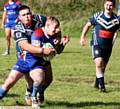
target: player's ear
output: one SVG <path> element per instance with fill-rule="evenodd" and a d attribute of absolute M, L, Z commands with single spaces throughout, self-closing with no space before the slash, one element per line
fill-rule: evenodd
<path fill-rule="evenodd" d="M 48 26 L 50 25 L 48 21 L 46 23 L 46 27 L 50 27 Z"/>
<path fill-rule="evenodd" d="M 18 17 L 19 20 L 21 20 L 20 14 Z"/>
<path fill-rule="evenodd" d="M 31 16 L 33 14 L 32 10 L 31 12 L 30 10 Z"/>

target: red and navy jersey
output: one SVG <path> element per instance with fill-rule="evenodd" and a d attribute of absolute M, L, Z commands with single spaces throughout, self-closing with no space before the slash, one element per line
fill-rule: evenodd
<path fill-rule="evenodd" d="M 22 2 L 18 1 L 16 2 L 6 3 L 4 6 L 4 11 L 8 12 L 7 13 L 7 22 L 14 21 L 17 19 L 18 15 L 18 10 L 22 4 L 20 3 Z"/>
<path fill-rule="evenodd" d="M 52 44 L 54 47 L 54 40 L 53 36 L 49 36 L 45 35 L 42 28 L 37 28 L 39 29 L 36 29 L 33 33 L 31 37 L 31 44 L 35 46 L 42 47 L 44 43 L 48 43 L 48 42 Z"/>
<path fill-rule="evenodd" d="M 38 47 L 42 47 L 44 43 L 50 42 L 48 43 L 51 43 L 54 47 L 54 40 L 52 36 L 50 37 L 45 35 L 42 28 L 39 28 L 35 30 L 31 36 L 31 44 Z M 40 63 L 43 64 L 47 62 L 41 57 L 39 56 L 36 56 L 32 54 L 27 51 L 24 51 L 21 56 L 22 59 L 28 63 L 30 67 L 34 67 L 33 66 L 38 64 Z"/>
<path fill-rule="evenodd" d="M 111 17 L 106 17 L 104 14 L 104 12 L 99 12 L 95 14 L 89 19 L 91 20 L 89 20 L 94 27 L 92 39 L 92 44 L 94 45 L 109 46 L 111 45 L 112 47 L 112 43 L 115 32 L 120 28 L 120 22 L 118 18 L 118 16 L 113 13 L 112 13 Z"/>
<path fill-rule="evenodd" d="M 59 54 L 63 51 L 64 47 L 62 44 L 60 44 L 62 36 L 61 33 L 61 31 L 57 32 L 59 33 L 54 34 L 54 36 L 49 36 L 45 35 L 42 28 L 39 28 L 35 30 L 31 37 L 31 44 L 35 46 L 42 47 L 44 43 L 51 43 L 54 48 L 56 49 L 56 53 Z M 60 43 L 56 45 L 55 46 L 54 42 L 56 40 Z"/>

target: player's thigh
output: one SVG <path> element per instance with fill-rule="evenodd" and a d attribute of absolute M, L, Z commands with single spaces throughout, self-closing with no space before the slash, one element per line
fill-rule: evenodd
<path fill-rule="evenodd" d="M 11 29 L 9 28 L 5 28 L 5 31 L 6 37 L 11 37 Z"/>
<path fill-rule="evenodd" d="M 16 81 L 20 79 L 24 74 L 18 71 L 14 70 L 12 70 L 9 75 L 8 78 L 9 81 Z"/>
<path fill-rule="evenodd" d="M 11 29 L 11 35 L 14 39 L 14 31 L 15 30 Z"/>
<path fill-rule="evenodd" d="M 9 90 L 9 88 L 13 86 L 23 75 L 23 74 L 17 71 L 13 70 L 12 70 L 9 75 L 8 78 L 7 78 L 2 86 L 6 89 Z"/>
<path fill-rule="evenodd" d="M 32 69 L 34 70 L 30 71 L 30 77 L 31 77 L 33 81 L 43 81 L 45 77 L 45 73 L 44 69 L 38 68 L 36 69 Z"/>

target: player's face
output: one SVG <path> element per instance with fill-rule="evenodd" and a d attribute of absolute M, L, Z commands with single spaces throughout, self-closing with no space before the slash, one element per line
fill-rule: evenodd
<path fill-rule="evenodd" d="M 60 29 L 58 25 L 54 22 L 50 22 L 48 26 L 47 27 L 47 33 L 49 36 L 53 36 L 60 31 Z"/>
<path fill-rule="evenodd" d="M 32 24 L 32 15 L 30 11 L 28 10 L 30 9 L 24 9 L 23 11 L 22 9 L 19 13 L 19 18 L 23 23 L 24 25 L 29 26 Z"/>
<path fill-rule="evenodd" d="M 7 0 L 10 2 L 16 1 L 14 0 Z"/>
<path fill-rule="evenodd" d="M 113 9 L 113 3 L 110 1 L 106 1 L 104 5 L 104 11 L 109 14 L 112 13 Z"/>

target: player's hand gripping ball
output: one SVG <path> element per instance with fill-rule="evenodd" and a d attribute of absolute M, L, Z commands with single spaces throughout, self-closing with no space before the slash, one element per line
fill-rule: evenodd
<path fill-rule="evenodd" d="M 55 55 L 50 55 L 48 56 L 43 56 L 43 58 L 45 61 L 49 61 L 52 60 Z M 50 43 L 44 43 L 43 46 L 43 48 L 54 48 L 52 44 Z"/>

